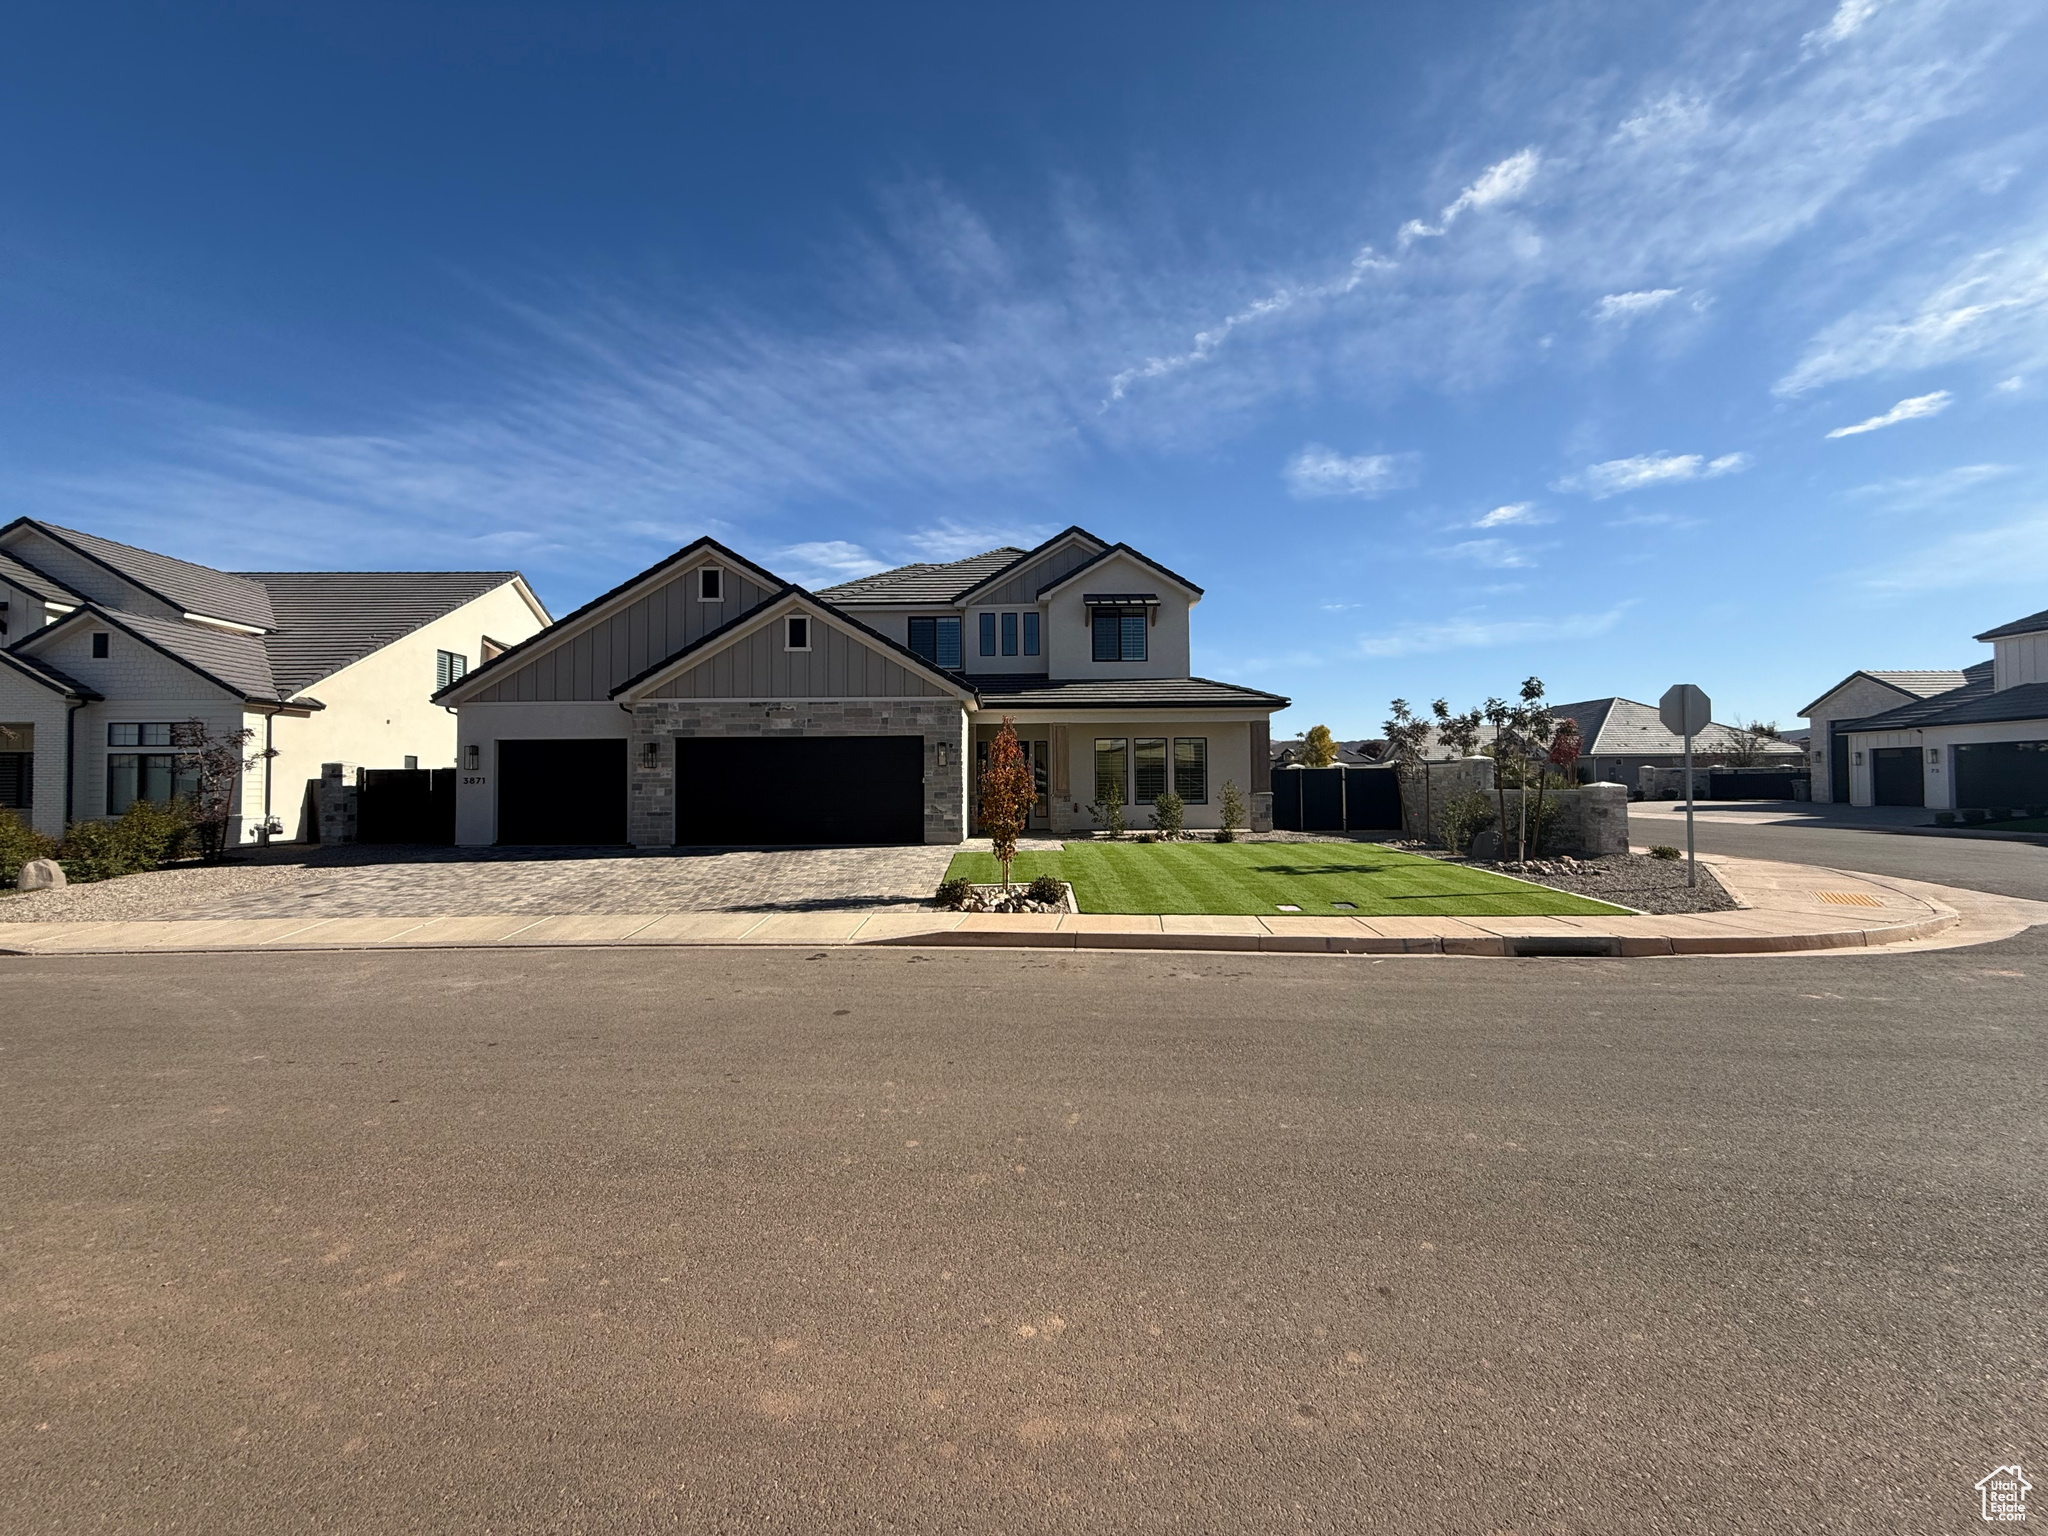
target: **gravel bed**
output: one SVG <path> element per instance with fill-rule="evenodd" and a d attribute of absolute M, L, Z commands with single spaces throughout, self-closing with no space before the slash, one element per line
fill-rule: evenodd
<path fill-rule="evenodd" d="M 224 899 L 267 891 L 305 879 L 310 872 L 305 865 L 232 865 L 185 866 L 37 892 L 0 891 L 0 923 L 107 921 L 146 921 L 192 916 Z"/>
<path fill-rule="evenodd" d="M 1527 864 L 1475 863 L 1470 867 L 1488 869 L 1595 899 L 1604 900 L 1656 915 L 1666 915 L 1737 910 L 1740 904 L 1724 889 L 1707 865 L 1699 866 L 1697 887 L 1687 887 L 1686 863 L 1632 854 L 1574 861 L 1569 867 L 1552 860 L 1531 861 Z"/>

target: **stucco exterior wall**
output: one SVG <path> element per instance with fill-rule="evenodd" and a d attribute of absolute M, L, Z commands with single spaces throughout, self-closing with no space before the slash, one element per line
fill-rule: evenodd
<path fill-rule="evenodd" d="M 1115 679 L 1188 677 L 1191 672 L 1189 633 L 1189 601 L 1169 582 L 1149 568 L 1119 554 L 1091 568 L 1085 576 L 1060 589 L 1047 600 L 1045 626 L 1046 672 L 1052 679 Z M 1091 627 L 1083 598 L 1090 593 L 1149 593 L 1158 596 L 1160 605 L 1148 632 L 1148 658 L 1142 662 L 1095 662 L 1092 658 Z M 977 670 L 981 658 L 970 657 L 970 670 Z"/>
<path fill-rule="evenodd" d="M 66 741 L 65 734 L 66 701 L 61 695 L 30 680 L 10 666 L 0 665 L 0 723 L 33 727 L 32 804 L 26 818 L 34 829 L 52 837 L 60 836 L 64 830 Z"/>
<path fill-rule="evenodd" d="M 1134 800 L 1135 742 L 1142 737 L 1167 740 L 1170 784 L 1173 740 L 1188 737 L 1207 739 L 1207 801 L 1186 803 L 1182 825 L 1191 830 L 1213 830 L 1221 826 L 1222 785 L 1233 780 L 1245 799 L 1248 823 L 1253 806 L 1252 753 L 1256 723 L 1239 718 L 1204 718 L 1188 715 L 1146 717 L 1104 712 L 1064 712 L 1015 715 L 1015 730 L 1021 739 L 1046 742 L 1049 756 L 1049 817 L 1043 830 L 1053 835 L 1087 835 L 1101 826 L 1088 808 L 1094 799 L 1094 744 L 1097 737 L 1126 741 L 1125 823 L 1130 831 L 1150 830 L 1152 822 L 1151 808 Z M 1002 711 L 989 707 L 975 718 L 973 734 L 976 744 L 993 738 L 1001 726 Z"/>
<path fill-rule="evenodd" d="M 445 650 L 466 656 L 471 668 L 481 665 L 484 636 L 509 647 L 540 631 L 542 621 L 509 582 L 303 689 L 328 707 L 302 719 L 280 715 L 274 724 L 274 745 L 279 755 L 271 763 L 270 813 L 282 821 L 284 839 L 303 840 L 310 830 L 302 823 L 306 792 L 325 762 L 346 761 L 374 768 L 402 768 L 406 756 L 416 756 L 421 769 L 456 765 L 457 717 L 430 699 L 436 687 L 436 652 Z M 261 772 L 259 767 L 249 821 L 251 839 L 262 814 Z"/>
<path fill-rule="evenodd" d="M 632 732 L 629 717 L 615 702 L 609 701 L 514 704 L 466 703 L 459 708 L 456 843 L 460 846 L 490 846 L 496 841 L 496 743 L 503 740 L 627 738 Z M 476 768 L 469 767 L 469 748 L 476 747 Z"/>

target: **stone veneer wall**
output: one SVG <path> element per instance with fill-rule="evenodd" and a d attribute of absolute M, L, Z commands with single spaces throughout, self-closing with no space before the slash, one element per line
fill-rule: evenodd
<path fill-rule="evenodd" d="M 1569 853 L 1586 858 L 1625 853 L 1629 851 L 1628 790 L 1621 784 L 1597 784 L 1566 788 L 1553 780 L 1542 798 L 1558 807 L 1550 841 L 1542 851 L 1547 854 Z M 1448 798 L 1475 791 L 1487 795 L 1491 803 L 1494 796 L 1494 764 L 1491 758 L 1476 757 L 1433 763 L 1430 768 L 1429 798 L 1432 820 L 1440 825 L 1443 808 Z M 1424 798 L 1421 769 L 1403 766 L 1401 773 L 1404 831 L 1410 836 L 1421 837 Z M 1508 789 L 1505 798 L 1511 833 L 1519 820 L 1520 790 Z M 1530 790 L 1532 811 L 1537 795 Z"/>
<path fill-rule="evenodd" d="M 924 743 L 925 791 L 924 827 L 926 844 L 955 844 L 966 837 L 966 715 L 960 703 L 951 698 L 881 698 L 864 700 L 781 703 L 714 700 L 645 700 L 634 704 L 630 744 L 628 836 L 635 847 L 668 847 L 675 843 L 675 737 L 922 735 Z M 945 766 L 938 764 L 939 746 L 947 747 Z"/>

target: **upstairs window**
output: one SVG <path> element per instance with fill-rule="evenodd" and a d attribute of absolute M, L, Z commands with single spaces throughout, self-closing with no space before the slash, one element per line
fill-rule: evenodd
<path fill-rule="evenodd" d="M 465 655 L 440 649 L 436 654 L 436 690 L 444 689 L 465 676 L 468 670 L 468 661 Z"/>
<path fill-rule="evenodd" d="M 110 635 L 105 632 L 94 632 L 91 637 L 91 656 L 95 659 L 107 659 L 110 655 Z"/>
<path fill-rule="evenodd" d="M 1037 656 L 1041 654 L 1041 615 L 1036 612 L 1028 612 L 1022 615 L 1023 631 L 1023 654 L 1027 656 Z"/>
<path fill-rule="evenodd" d="M 802 652 L 811 650 L 810 619 L 806 616 L 790 616 L 786 621 L 786 631 L 785 650 L 793 652 Z"/>
<path fill-rule="evenodd" d="M 1148 621 L 1145 609 L 1123 610 L 1100 608 L 1095 610 L 1092 627 L 1092 659 L 1096 661 L 1144 661 L 1148 659 Z"/>
<path fill-rule="evenodd" d="M 721 568 L 707 567 L 699 570 L 699 600 L 706 602 L 723 602 L 723 573 Z"/>
<path fill-rule="evenodd" d="M 1018 615 L 1012 611 L 1001 614 L 1001 651 L 1004 656 L 1014 656 L 1018 655 L 1019 638 Z"/>
<path fill-rule="evenodd" d="M 996 615 L 990 611 L 979 615 L 979 654 L 984 657 L 993 657 L 996 653 Z"/>
<path fill-rule="evenodd" d="M 909 650 L 942 668 L 957 669 L 962 666 L 961 635 L 962 621 L 957 617 L 914 617 L 909 620 Z"/>

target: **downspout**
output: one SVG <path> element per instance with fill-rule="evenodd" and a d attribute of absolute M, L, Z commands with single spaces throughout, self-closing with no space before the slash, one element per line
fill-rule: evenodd
<path fill-rule="evenodd" d="M 265 736 L 263 798 L 263 821 L 259 834 L 259 846 L 267 847 L 271 837 L 273 772 L 275 755 L 274 746 L 274 721 L 277 714 L 274 710 L 265 715 Z"/>
<path fill-rule="evenodd" d="M 75 717 L 77 710 L 85 706 L 86 700 L 67 700 L 66 732 L 64 821 L 67 830 L 74 818 L 75 794 Z"/>

